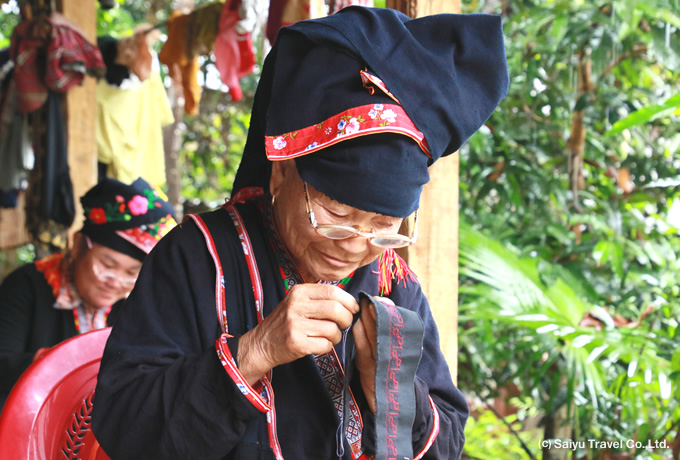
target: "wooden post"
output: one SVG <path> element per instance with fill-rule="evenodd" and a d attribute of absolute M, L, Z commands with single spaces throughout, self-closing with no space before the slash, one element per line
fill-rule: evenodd
<path fill-rule="evenodd" d="M 66 95 L 66 118 L 68 141 L 68 159 L 76 206 L 76 213 L 72 231 L 78 231 L 82 225 L 82 208 L 80 204 L 80 197 L 89 189 L 97 183 L 97 166 L 96 121 L 97 112 L 96 103 L 96 79 L 86 76 L 82 85 L 69 90 Z M 81 29 L 90 43 L 96 43 L 96 26 L 97 22 L 95 1 L 69 0 L 61 0 L 58 8 L 61 13 Z"/>
<path fill-rule="evenodd" d="M 66 96 L 66 119 L 68 146 L 68 160 L 73 187 L 76 211 L 73 229 L 78 230 L 82 224 L 82 209 L 79 198 L 97 182 L 97 156 L 95 127 L 96 111 L 96 100 L 95 79 L 86 77 L 82 86 L 70 89 Z M 61 0 L 56 2 L 57 10 L 81 29 L 90 42 L 96 43 L 96 1 Z M 28 243 L 30 238 L 25 228 L 26 217 L 23 204 L 12 210 L 0 210 L 0 233 L 4 236 L 0 240 L 0 250 L 15 247 Z"/>
<path fill-rule="evenodd" d="M 414 270 L 428 299 L 439 330 L 441 349 L 449 365 L 454 381 L 457 381 L 458 343 L 457 339 L 458 321 L 458 291 L 458 192 L 459 160 L 457 153 L 441 159 L 430 169 L 431 180 L 424 188 L 420 201 L 418 230 L 419 234 L 417 244 L 400 253 Z M 387 6 L 401 11 L 413 17 L 442 13 L 460 13 L 460 0 L 388 0 Z"/>

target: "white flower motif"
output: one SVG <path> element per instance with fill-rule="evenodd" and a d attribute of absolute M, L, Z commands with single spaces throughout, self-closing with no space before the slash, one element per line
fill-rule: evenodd
<path fill-rule="evenodd" d="M 368 116 L 372 119 L 376 119 L 378 115 L 378 112 L 375 110 L 371 110 L 370 112 L 369 110 Z"/>
<path fill-rule="evenodd" d="M 374 106 L 373 106 L 375 110 L 379 111 L 383 109 L 383 104 L 374 104 Z"/>
<path fill-rule="evenodd" d="M 356 118 L 351 118 L 349 121 L 348 125 L 345 130 L 346 135 L 347 134 L 352 134 L 358 132 L 360 128 L 360 124 Z"/>
<path fill-rule="evenodd" d="M 343 119 L 338 123 L 337 127 L 339 130 L 343 130 L 345 127 L 347 123 L 348 122 L 344 119 Z"/>
<path fill-rule="evenodd" d="M 327 135 L 331 133 L 332 131 L 332 130 L 329 126 L 327 129 L 326 127 L 325 134 Z"/>
<path fill-rule="evenodd" d="M 276 150 L 280 150 L 286 147 L 287 143 L 284 138 L 283 136 L 278 136 L 280 137 L 275 138 L 273 142 L 274 147 Z"/>
<path fill-rule="evenodd" d="M 397 115 L 392 109 L 387 109 L 381 114 L 380 118 L 387 121 L 391 123 L 395 123 Z"/>

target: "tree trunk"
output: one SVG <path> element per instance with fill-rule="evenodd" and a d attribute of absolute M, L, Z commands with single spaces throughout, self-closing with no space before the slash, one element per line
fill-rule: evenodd
<path fill-rule="evenodd" d="M 584 183 L 583 170 L 585 145 L 587 130 L 584 120 L 584 115 L 587 103 L 586 99 L 592 90 L 593 86 L 591 74 L 591 64 L 590 53 L 584 50 L 580 50 L 577 73 L 578 77 L 577 96 L 572 122 L 570 138 L 567 142 L 567 148 L 569 172 L 569 185 L 572 192 L 573 206 L 575 210 L 580 211 L 581 207 L 578 197 L 579 191 L 584 189 Z"/>
<path fill-rule="evenodd" d="M 181 102 L 183 93 L 181 82 L 172 81 L 170 88 L 168 90 L 168 96 L 174 117 L 174 123 L 168 126 L 163 129 L 163 138 L 165 157 L 167 192 L 168 200 L 175 209 L 175 213 L 178 220 L 182 218 L 183 213 L 180 205 L 181 191 L 181 178 L 179 162 L 179 156 L 182 143 L 180 127 L 184 112 L 184 106 Z M 188 12 L 193 10 L 194 6 L 194 0 L 178 0 L 175 5 L 175 10 Z"/>

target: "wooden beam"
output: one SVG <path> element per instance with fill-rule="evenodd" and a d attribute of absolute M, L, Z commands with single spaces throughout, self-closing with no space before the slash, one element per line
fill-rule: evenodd
<path fill-rule="evenodd" d="M 94 78 L 86 76 L 83 85 L 70 89 L 66 95 L 66 117 L 68 141 L 68 160 L 76 205 L 76 216 L 72 229 L 76 231 L 82 226 L 82 208 L 80 204 L 80 198 L 86 191 L 97 183 L 96 110 L 96 82 Z M 96 43 L 96 27 L 97 21 L 95 1 L 72 0 L 61 0 L 59 7 L 60 12 L 81 29 L 90 43 Z"/>
<path fill-rule="evenodd" d="M 417 244 L 400 253 L 417 274 L 424 293 L 426 294 L 440 334 L 440 346 L 450 368 L 454 381 L 457 381 L 458 343 L 457 337 L 458 323 L 458 193 L 459 161 L 457 153 L 439 160 L 430 170 L 431 179 L 421 195 L 418 227 L 419 235 Z M 388 0 L 387 5 L 413 17 L 442 13 L 460 13 L 460 0 Z"/>

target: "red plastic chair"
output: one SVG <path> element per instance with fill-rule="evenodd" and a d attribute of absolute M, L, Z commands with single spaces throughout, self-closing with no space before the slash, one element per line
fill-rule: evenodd
<path fill-rule="evenodd" d="M 92 402 L 99 368 L 106 341 L 110 333 L 110 327 L 83 334 L 64 341 L 51 349 L 24 372 L 10 393 L 0 416 L 0 459 L 50 460 L 54 459 L 109 460 L 91 431 L 91 420 Z"/>

